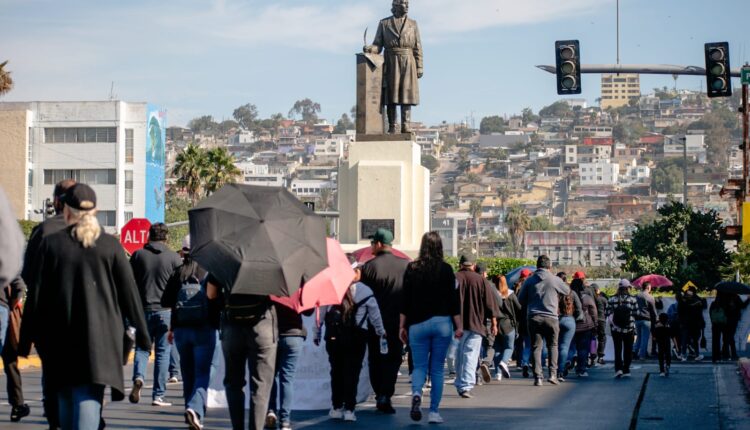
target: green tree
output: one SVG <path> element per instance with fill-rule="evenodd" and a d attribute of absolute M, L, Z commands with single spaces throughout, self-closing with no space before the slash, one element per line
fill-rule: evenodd
<path fill-rule="evenodd" d="M 3 61 L 5 62 L 0 63 L 0 96 L 10 92 L 14 84 L 11 76 L 11 72 L 5 69 L 5 67 L 8 63 L 8 61 Z"/>
<path fill-rule="evenodd" d="M 248 103 L 235 109 L 233 113 L 233 117 L 241 127 L 247 130 L 252 130 L 256 128 L 258 116 L 258 110 L 256 106 L 252 104 Z"/>
<path fill-rule="evenodd" d="M 535 115 L 532 109 L 528 107 L 522 110 L 522 120 L 524 124 L 525 125 L 529 125 L 528 124 L 533 122 L 534 123 L 539 122 L 540 119 L 538 115 Z"/>
<path fill-rule="evenodd" d="M 469 215 L 473 218 L 475 230 L 475 236 L 477 255 L 479 254 L 480 230 L 480 221 L 482 213 L 482 205 L 480 200 L 475 199 L 470 201 L 469 208 Z"/>
<path fill-rule="evenodd" d="M 428 155 L 422 155 L 421 162 L 422 166 L 426 168 L 432 173 L 434 173 L 440 167 L 440 163 L 434 156 Z"/>
<path fill-rule="evenodd" d="M 552 231 L 556 229 L 555 225 L 546 217 L 542 216 L 537 216 L 532 218 L 531 218 L 529 226 L 529 231 Z"/>
<path fill-rule="evenodd" d="M 454 185 L 452 184 L 446 184 L 441 188 L 441 192 L 443 197 L 443 200 L 448 200 L 450 199 L 454 192 Z"/>
<path fill-rule="evenodd" d="M 616 249 L 622 253 L 621 259 L 625 262 L 622 267 L 624 271 L 633 273 L 637 276 L 653 273 L 660 274 L 669 278 L 679 287 L 689 280 L 703 289 L 708 289 L 721 279 L 722 270 L 731 263 L 731 258 L 726 250 L 720 233 L 721 223 L 717 213 L 713 211 L 705 213 L 695 211 L 678 202 L 673 202 L 659 209 L 659 217 L 652 224 L 638 224 L 630 242 L 619 242 Z M 683 244 L 683 233 L 687 229 L 688 234 L 688 247 Z M 683 261 L 687 257 L 688 266 L 683 268 Z"/>
<path fill-rule="evenodd" d="M 309 125 L 315 124 L 318 120 L 318 115 L 321 111 L 321 105 L 308 98 L 297 101 L 289 111 L 289 116 L 292 117 L 300 116 L 303 121 Z"/>
<path fill-rule="evenodd" d="M 206 154 L 206 166 L 203 172 L 206 193 L 210 194 L 218 190 L 225 185 L 231 183 L 235 183 L 241 175 L 241 171 L 236 167 L 234 158 L 224 147 L 220 147 L 209 150 Z"/>
<path fill-rule="evenodd" d="M 471 165 L 469 158 L 470 153 L 468 149 L 463 148 L 458 151 L 457 157 L 457 170 L 464 172 L 468 171 Z"/>
<path fill-rule="evenodd" d="M 483 181 L 482 180 L 481 176 L 475 173 L 469 173 L 467 176 L 467 181 L 470 183 L 475 184 L 479 184 Z"/>
<path fill-rule="evenodd" d="M 750 284 L 750 243 L 740 243 L 736 252 L 731 255 L 731 262 L 722 273 L 725 280 L 734 280 L 736 275 L 739 274 L 740 282 L 747 284 Z"/>
<path fill-rule="evenodd" d="M 502 117 L 498 116 L 490 116 L 482 118 L 480 125 L 480 134 L 485 135 L 496 133 L 502 133 L 506 131 L 507 125 L 505 121 Z"/>
<path fill-rule="evenodd" d="M 345 134 L 347 130 L 351 130 L 355 128 L 355 125 L 345 112 L 338 121 L 334 129 L 334 134 Z"/>
<path fill-rule="evenodd" d="M 572 114 L 572 110 L 570 106 L 567 102 L 561 100 L 543 108 L 539 111 L 539 115 L 543 118 L 555 117 L 559 118 L 571 116 Z"/>
<path fill-rule="evenodd" d="M 505 217 L 505 223 L 509 233 L 511 242 L 514 251 L 518 256 L 521 252 L 524 241 L 525 232 L 530 228 L 531 222 L 530 218 L 526 210 L 521 206 L 517 204 L 513 204 Z"/>
<path fill-rule="evenodd" d="M 36 226 L 41 223 L 38 222 L 26 220 L 19 220 L 19 224 L 26 240 L 30 238 L 31 233 Z"/>
<path fill-rule="evenodd" d="M 508 200 L 511 196 L 511 192 L 509 188 L 504 185 L 502 185 L 497 188 L 497 195 L 501 202 L 501 208 L 503 212 L 504 214 L 506 210 L 506 205 Z"/>
<path fill-rule="evenodd" d="M 176 157 L 175 165 L 172 173 L 177 179 L 176 186 L 187 193 L 193 205 L 197 204 L 198 200 L 202 197 L 205 190 L 204 185 L 204 177 L 207 164 L 207 158 L 206 151 L 194 144 L 188 144 Z"/>
<path fill-rule="evenodd" d="M 218 130 L 221 134 L 225 134 L 230 131 L 230 130 L 238 127 L 239 125 L 236 121 L 232 120 L 225 120 L 218 124 L 217 128 Z"/>
<path fill-rule="evenodd" d="M 683 189 L 683 175 L 682 160 L 666 160 L 662 162 L 652 171 L 651 182 L 652 189 L 659 193 L 676 194 L 682 193 Z"/>
<path fill-rule="evenodd" d="M 188 124 L 188 128 L 189 128 L 196 133 L 201 133 L 210 132 L 216 130 L 218 125 L 210 114 L 189 120 Z"/>

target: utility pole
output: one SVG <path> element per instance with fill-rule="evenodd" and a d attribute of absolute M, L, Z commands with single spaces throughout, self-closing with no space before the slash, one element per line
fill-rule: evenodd
<path fill-rule="evenodd" d="M 688 173 L 687 140 L 686 136 L 679 139 L 682 140 L 683 146 L 683 203 L 686 209 L 688 209 L 688 182 L 687 177 Z M 688 249 L 688 225 L 686 225 L 683 234 L 683 243 L 686 249 Z M 687 269 L 688 264 L 687 255 L 683 258 L 683 269 Z"/>

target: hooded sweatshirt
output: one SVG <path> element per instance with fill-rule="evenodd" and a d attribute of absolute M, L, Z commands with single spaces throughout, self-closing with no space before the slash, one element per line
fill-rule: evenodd
<path fill-rule="evenodd" d="M 143 249 L 135 252 L 131 258 L 130 262 L 145 311 L 150 312 L 156 311 L 169 310 L 161 305 L 161 300 L 170 278 L 178 267 L 182 266 L 182 260 L 177 253 L 169 249 L 166 244 L 159 242 L 149 242 Z"/>
<path fill-rule="evenodd" d="M 567 284 L 549 271 L 544 269 L 538 269 L 524 284 L 519 297 L 520 304 L 527 308 L 528 318 L 536 316 L 540 316 L 557 319 L 559 314 L 559 295 L 568 295 L 571 291 Z"/>

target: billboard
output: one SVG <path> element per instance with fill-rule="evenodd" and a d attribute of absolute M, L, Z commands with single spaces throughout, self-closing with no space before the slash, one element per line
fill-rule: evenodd
<path fill-rule="evenodd" d="M 166 112 L 153 105 L 148 105 L 147 110 L 146 145 L 146 167 L 145 216 L 151 223 L 164 222 L 165 216 L 165 161 L 166 123 Z"/>

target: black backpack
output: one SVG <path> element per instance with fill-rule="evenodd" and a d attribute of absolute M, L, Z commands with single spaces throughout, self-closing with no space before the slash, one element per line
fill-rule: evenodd
<path fill-rule="evenodd" d="M 202 284 L 195 276 L 191 276 L 183 282 L 181 288 L 178 293 L 177 300 L 174 309 L 174 319 L 176 324 L 180 326 L 200 326 L 208 323 L 208 300 L 205 287 Z"/>
<path fill-rule="evenodd" d="M 361 330 L 368 318 L 368 313 L 367 311 L 361 321 L 355 321 L 356 314 L 359 307 L 375 296 L 371 295 L 354 304 L 349 318 L 345 318 L 342 305 L 335 305 L 330 307 L 326 313 L 324 321 L 326 327 L 325 336 L 326 341 L 335 340 L 343 342 L 348 342 L 355 334 L 357 330 Z"/>
<path fill-rule="evenodd" d="M 626 297 L 618 297 L 619 301 L 618 305 L 614 308 L 613 315 L 613 322 L 615 326 L 623 330 L 629 330 L 630 328 L 632 311 L 629 303 Z"/>

